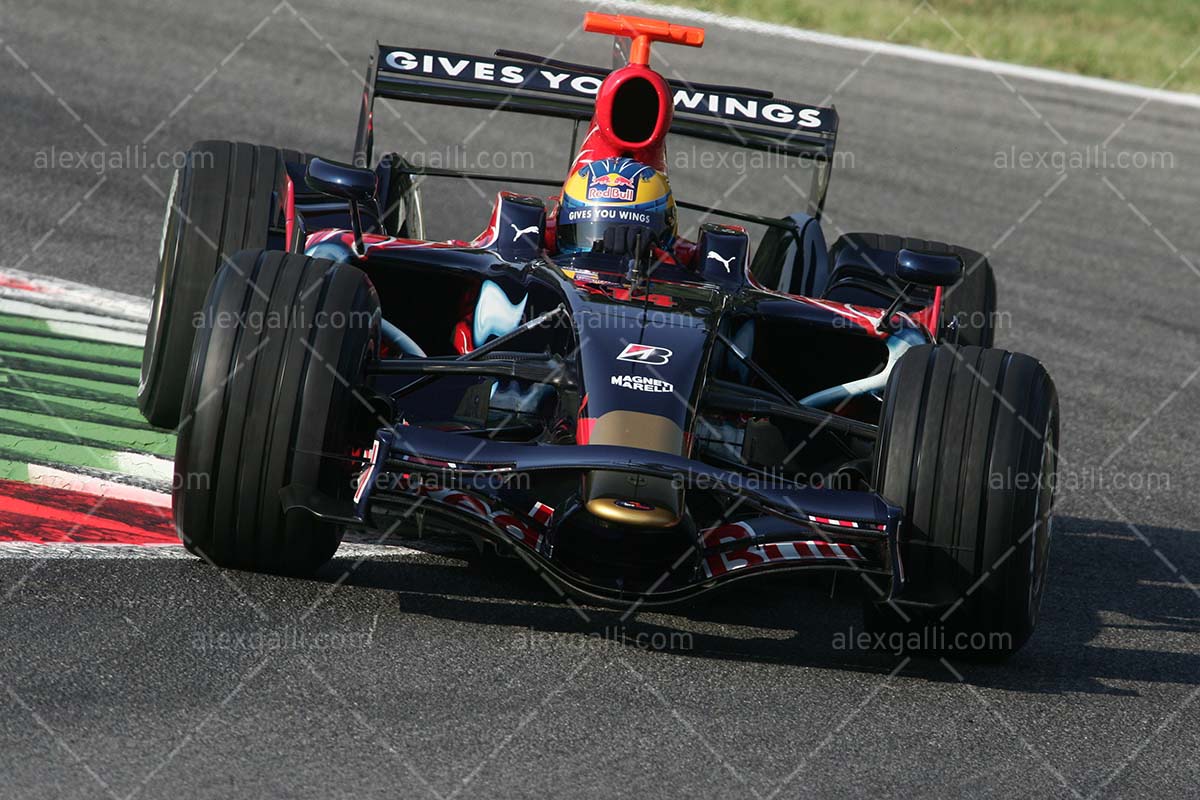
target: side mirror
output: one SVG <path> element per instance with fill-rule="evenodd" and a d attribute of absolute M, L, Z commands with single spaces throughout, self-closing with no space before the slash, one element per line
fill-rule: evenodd
<path fill-rule="evenodd" d="M 377 180 L 375 171 L 313 157 L 307 164 L 306 183 L 309 188 L 320 193 L 348 201 L 357 255 L 362 256 L 366 253 L 362 237 L 363 229 L 361 220 L 360 205 L 364 203 L 377 204 Z"/>
<path fill-rule="evenodd" d="M 310 189 L 331 196 L 358 203 L 374 201 L 377 189 L 376 176 L 374 171 L 313 157 L 307 164 L 306 183 Z"/>
<path fill-rule="evenodd" d="M 901 249 L 896 256 L 896 277 L 903 282 L 925 286 L 949 286 L 959 281 L 962 276 L 964 266 L 960 257 L 954 254 L 938 255 L 905 249 Z"/>
<path fill-rule="evenodd" d="M 897 254 L 895 272 L 897 279 L 906 285 L 882 315 L 876 327 L 877 331 L 884 332 L 891 328 L 892 318 L 906 301 L 908 291 L 914 285 L 932 287 L 953 285 L 961 279 L 964 268 L 961 258 L 955 254 L 941 255 L 905 249 L 901 249 Z"/>

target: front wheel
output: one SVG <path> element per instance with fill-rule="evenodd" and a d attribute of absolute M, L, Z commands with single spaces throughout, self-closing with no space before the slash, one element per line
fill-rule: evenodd
<path fill-rule="evenodd" d="M 216 275 L 203 310 L 203 323 L 196 336 L 185 391 L 176 455 L 173 506 L 177 530 L 188 549 L 219 566 L 274 573 L 303 574 L 314 570 L 332 556 L 340 543 L 341 528 L 300 511 L 284 512 L 279 492 L 292 484 L 338 499 L 350 497 L 357 472 L 355 457 L 369 441 L 377 423 L 359 391 L 366 363 L 379 351 L 380 309 L 378 298 L 366 274 L 350 265 L 276 251 L 243 251 Z"/>
<path fill-rule="evenodd" d="M 987 348 L 926 345 L 910 349 L 897 363 L 886 388 L 875 458 L 876 490 L 904 510 L 900 556 L 908 586 L 899 604 L 870 607 L 866 620 L 874 630 L 922 632 L 921 646 L 944 647 L 964 656 L 1004 659 L 1022 646 L 1034 630 L 1044 590 L 1049 551 L 1059 428 L 1058 400 L 1054 383 L 1042 365 L 1030 356 Z"/>

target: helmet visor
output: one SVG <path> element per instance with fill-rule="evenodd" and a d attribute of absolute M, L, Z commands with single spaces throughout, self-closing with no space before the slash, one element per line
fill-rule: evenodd
<path fill-rule="evenodd" d="M 596 242 L 603 241 L 605 231 L 613 227 L 639 226 L 650 229 L 657 245 L 664 248 L 670 246 L 674 229 L 673 206 L 664 200 L 637 206 L 615 206 L 595 205 L 564 207 L 560 214 L 556 233 L 559 252 L 568 253 L 587 252 L 592 250 Z"/>

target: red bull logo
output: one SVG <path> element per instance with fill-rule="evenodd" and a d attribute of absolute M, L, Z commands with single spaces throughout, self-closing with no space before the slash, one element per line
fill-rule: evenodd
<path fill-rule="evenodd" d="M 632 202 L 636 196 L 636 178 L 624 176 L 614 171 L 590 177 L 587 190 L 587 200 L 615 201 Z"/>
<path fill-rule="evenodd" d="M 635 183 L 634 179 L 613 172 L 605 174 L 593 179 L 593 183 L 603 186 L 616 187 L 633 187 Z"/>

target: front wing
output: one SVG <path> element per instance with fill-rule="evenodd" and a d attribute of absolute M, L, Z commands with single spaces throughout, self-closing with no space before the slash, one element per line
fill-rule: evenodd
<path fill-rule="evenodd" d="M 875 493 L 811 488 L 777 481 L 773 484 L 686 458 L 637 448 L 599 445 L 534 445 L 505 443 L 417 427 L 381 428 L 364 459 L 353 500 L 339 501 L 292 484 L 281 492 L 285 510 L 302 510 L 320 518 L 355 527 L 373 527 L 373 505 L 469 531 L 510 550 L 572 594 L 593 601 L 623 604 L 666 604 L 681 601 L 728 582 L 760 574 L 815 568 L 854 571 L 889 579 L 889 600 L 903 592 L 904 575 L 898 552 L 902 511 Z M 681 481 L 686 491 L 712 492 L 727 512 L 698 531 L 693 571 L 683 579 L 641 588 L 601 584 L 555 561 L 553 549 L 556 510 L 539 501 L 516 503 L 502 488 L 515 476 L 532 473 L 584 473 L 594 470 L 616 471 Z"/>

